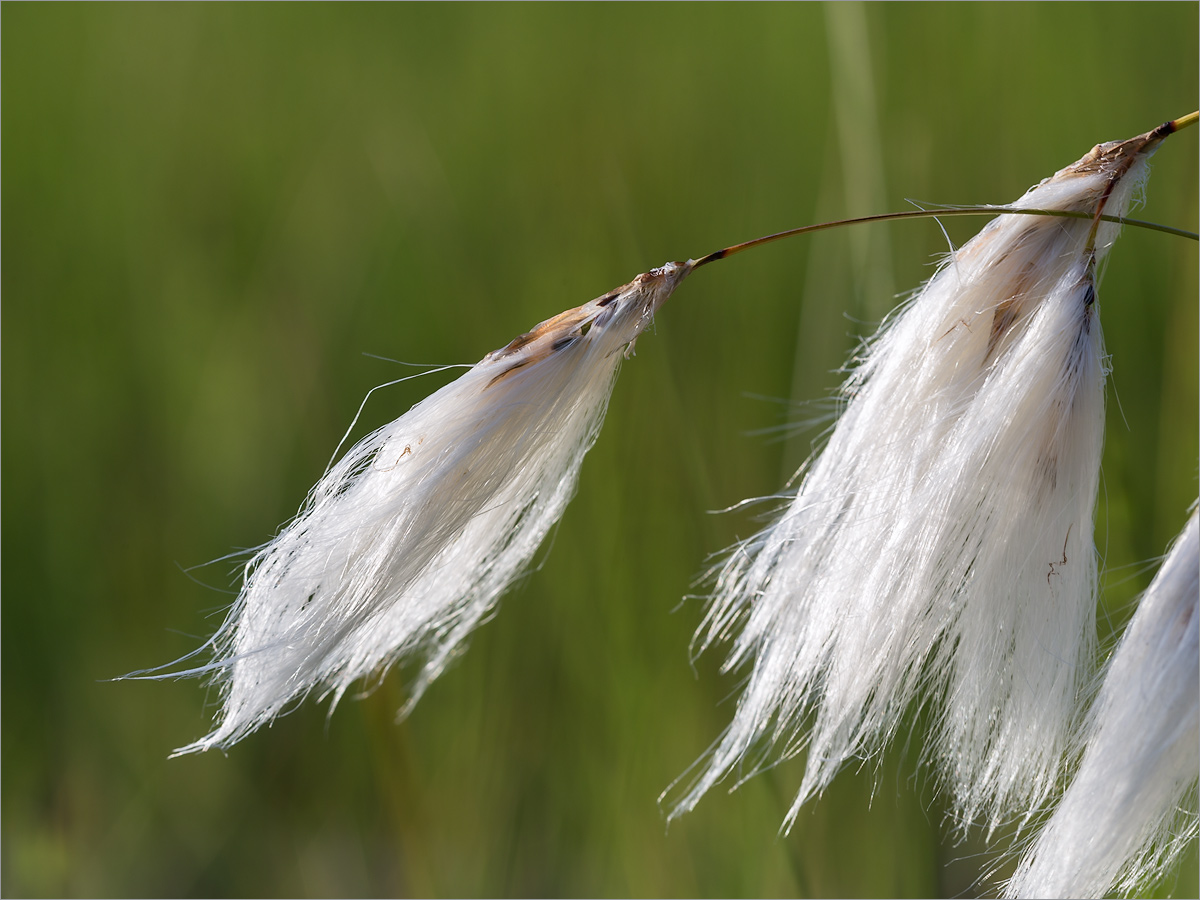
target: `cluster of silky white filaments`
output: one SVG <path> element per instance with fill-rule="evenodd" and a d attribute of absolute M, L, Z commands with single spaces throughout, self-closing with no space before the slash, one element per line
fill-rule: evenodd
<path fill-rule="evenodd" d="M 1195 509 L 1184 531 L 1176 540 L 1159 572 L 1139 601 L 1135 613 L 1106 668 L 1098 695 L 1081 733 L 1082 760 L 1064 796 L 1025 853 L 1004 893 L 1010 897 L 1102 897 L 1115 890 L 1126 895 L 1154 880 L 1197 833 L 1196 785 L 1200 766 L 1200 530 Z"/>
<path fill-rule="evenodd" d="M 549 319 L 486 358 L 396 420 L 363 438 L 320 478 L 297 517 L 247 563 L 242 591 L 212 642 L 216 657 L 210 664 L 174 675 L 209 675 L 220 685 L 222 705 L 214 731 L 176 754 L 228 746 L 275 718 L 315 689 L 332 696 L 334 704 L 358 679 L 381 676 L 396 661 L 423 659 L 419 676 L 409 685 L 409 709 L 472 630 L 489 614 L 503 590 L 523 571 L 573 495 L 583 457 L 597 437 L 620 361 L 691 266 L 671 263 L 593 301 Z"/>
<path fill-rule="evenodd" d="M 1163 134 L 1104 145 L 1030 190 L 1014 207 L 1086 214 L 1086 219 L 1001 215 L 946 260 L 925 287 L 869 342 L 843 388 L 843 410 L 822 452 L 805 466 L 797 494 L 764 531 L 735 547 L 714 573 L 715 589 L 696 642 L 734 641 L 726 667 L 752 666 L 733 721 L 671 813 L 677 816 L 729 775 L 807 750 L 806 769 L 784 825 L 850 761 L 875 759 L 914 710 L 928 710 L 933 739 L 926 751 L 960 825 L 1029 822 L 1054 793 L 1068 759 L 1082 757 L 1072 785 L 1006 887 L 1010 894 L 1098 894 L 1140 883 L 1197 831 L 1195 809 L 1179 818 L 1175 809 L 1195 794 L 1198 740 L 1196 515 L 1144 598 L 1086 721 L 1080 714 L 1094 652 L 1097 567 L 1093 522 L 1103 435 L 1106 364 L 1096 299 L 1097 269 L 1118 234 L 1099 214 L 1124 215 Z M 222 703 L 213 731 L 176 753 L 228 747 L 316 691 L 338 701 L 352 685 L 402 662 L 416 663 L 406 713 L 525 568 L 573 496 L 584 456 L 597 438 L 620 362 L 683 277 L 736 247 L 697 261 L 672 263 L 538 325 L 349 450 L 316 484 L 297 516 L 246 564 L 242 591 L 209 647 L 211 663 L 166 676 L 205 675 L 219 685 Z"/>
<path fill-rule="evenodd" d="M 995 826 L 1036 809 L 1054 788 L 1078 713 L 1078 696 L 1093 655 L 1097 578 L 1093 517 L 1102 447 L 1106 362 L 1096 302 L 1096 268 L 1117 235 L 1117 227 L 1088 220 L 1001 215 L 946 260 L 932 279 L 872 340 L 843 387 L 844 407 L 823 451 L 806 465 L 796 496 L 765 530 L 734 548 L 715 574 L 715 592 L 696 640 L 702 649 L 719 639 L 734 641 L 725 668 L 753 666 L 731 724 L 671 813 L 678 816 L 732 772 L 746 779 L 769 760 L 807 751 L 806 770 L 785 824 L 849 762 L 875 758 L 914 708 L 931 712 L 930 756 L 959 823 Z M 1028 191 L 1014 207 L 1124 215 L 1156 142 L 1107 144 Z"/>

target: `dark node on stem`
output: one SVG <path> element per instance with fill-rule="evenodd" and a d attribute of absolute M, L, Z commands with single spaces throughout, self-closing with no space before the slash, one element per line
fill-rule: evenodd
<path fill-rule="evenodd" d="M 693 268 L 697 268 L 710 262 L 725 258 L 731 248 L 726 248 L 713 252 L 703 257 L 696 262 Z"/>

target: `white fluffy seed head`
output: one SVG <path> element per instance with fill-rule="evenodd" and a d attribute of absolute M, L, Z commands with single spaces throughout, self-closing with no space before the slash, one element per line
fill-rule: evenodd
<path fill-rule="evenodd" d="M 411 707 L 472 630 L 485 618 L 507 586 L 522 572 L 574 493 L 582 459 L 597 437 L 618 367 L 654 314 L 693 265 L 672 262 L 586 304 L 549 319 L 495 352 L 396 420 L 362 439 L 320 478 L 297 517 L 247 563 L 241 594 L 212 642 L 216 657 L 211 664 L 179 674 L 211 676 L 220 686 L 223 704 L 214 731 L 176 753 L 227 747 L 269 722 L 315 689 L 338 700 L 355 681 L 379 673 L 406 657 L 424 660 L 405 709 Z"/>
<path fill-rule="evenodd" d="M 880 330 L 844 386 L 845 408 L 820 456 L 809 464 L 795 498 L 770 527 L 735 548 L 715 576 L 715 594 L 696 639 L 702 648 L 720 639 L 734 639 L 726 667 L 754 666 L 732 723 L 672 815 L 691 809 L 705 791 L 751 760 L 794 755 L 807 746 L 807 769 L 787 822 L 849 761 L 875 757 L 913 707 L 926 703 L 934 716 L 933 756 L 960 821 L 994 824 L 1034 807 L 1054 785 L 1075 713 L 1082 664 L 1091 657 L 1096 581 L 1093 517 L 1103 433 L 1105 359 L 1095 297 L 1096 265 L 1116 238 L 1116 227 L 1083 219 L 1000 216 L 946 262 L 899 316 Z M 1029 191 L 1016 206 L 1123 215 L 1159 137 L 1103 145 Z"/>
<path fill-rule="evenodd" d="M 1099 693 L 1082 732 L 1083 758 L 1065 795 L 1020 862 L 1004 893 L 1010 897 L 1103 897 L 1112 892 L 1127 894 L 1149 887 L 1197 832 L 1197 781 L 1200 776 L 1200 535 L 1196 510 L 1146 592 L 1107 667 Z"/>

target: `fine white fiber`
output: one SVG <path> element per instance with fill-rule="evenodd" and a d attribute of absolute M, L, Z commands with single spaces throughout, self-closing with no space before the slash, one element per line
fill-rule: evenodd
<path fill-rule="evenodd" d="M 731 725 L 701 762 L 699 774 L 672 808 L 672 817 L 691 809 L 706 791 L 735 771 L 739 783 L 765 764 L 807 750 L 806 771 L 783 827 L 789 828 L 803 803 L 823 790 L 846 762 L 876 759 L 907 713 L 923 706 L 930 712 L 934 739 L 927 753 L 960 825 L 981 821 L 991 827 L 1034 808 L 1053 788 L 1077 713 L 1078 692 L 1093 652 L 1097 567 L 1092 528 L 1103 435 L 1106 364 L 1095 292 L 1097 266 L 1115 240 L 1119 227 L 1093 219 L 999 216 L 943 263 L 936 274 L 871 341 L 843 387 L 844 407 L 823 451 L 806 465 L 796 496 L 762 532 L 734 547 L 711 574 L 715 590 L 695 640 L 701 651 L 720 639 L 734 642 L 724 670 L 753 665 Z M 1030 190 L 1013 206 L 1122 216 L 1145 175 L 1147 159 L 1168 131 L 1161 129 L 1128 141 L 1105 144 Z"/>
<path fill-rule="evenodd" d="M 676 286 L 693 269 L 692 263 L 670 263 L 594 300 L 539 324 L 353 447 L 317 482 L 297 516 L 246 564 L 242 591 L 212 641 L 213 662 L 175 675 L 208 675 L 220 686 L 222 705 L 213 731 L 175 754 L 227 747 L 283 713 L 314 690 L 332 697 L 332 707 L 356 680 L 380 674 L 402 659 L 419 659 L 422 668 L 409 690 L 408 710 L 528 563 L 574 494 L 582 459 L 597 437 L 620 362 Z"/>
<path fill-rule="evenodd" d="M 1107 667 L 1098 696 L 1083 731 L 1083 758 L 1065 795 L 1020 862 L 1004 893 L 1010 897 L 1103 897 L 1114 891 L 1126 895 L 1149 888 L 1197 831 L 1197 783 L 1200 771 L 1200 530 L 1196 510 L 1144 595 Z"/>

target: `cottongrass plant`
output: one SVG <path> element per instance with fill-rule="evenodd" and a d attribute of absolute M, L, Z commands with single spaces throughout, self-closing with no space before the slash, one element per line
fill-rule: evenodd
<path fill-rule="evenodd" d="M 1127 895 L 1154 882 L 1197 832 L 1197 783 L 1200 773 L 1200 527 L 1195 510 L 1145 594 L 1108 665 L 1082 735 L 1083 758 L 1066 794 L 1021 860 L 1004 893 L 1010 897 L 1102 897 L 1113 891 Z"/>
<path fill-rule="evenodd" d="M 1014 206 L 1086 214 L 1085 219 L 1001 215 L 946 259 L 935 276 L 869 343 L 843 387 L 844 408 L 822 453 L 805 465 L 797 494 L 769 527 L 734 548 L 713 574 L 716 589 L 696 639 L 700 651 L 719 640 L 734 640 L 725 670 L 753 665 L 732 722 L 670 815 L 691 810 L 705 792 L 734 772 L 747 779 L 771 758 L 807 753 L 806 770 L 784 825 L 850 761 L 875 759 L 911 710 L 922 705 L 932 713 L 933 742 L 926 750 L 960 825 L 979 822 L 991 828 L 1037 808 L 1055 786 L 1077 714 L 1079 691 L 1093 653 L 1097 576 L 1093 523 L 1103 433 L 1106 362 L 1096 300 L 1097 270 L 1119 231 L 1098 216 L 1125 213 L 1146 175 L 1146 161 L 1175 123 L 1135 138 L 1103 145 L 1028 191 Z"/>
<path fill-rule="evenodd" d="M 750 597 L 749 623 L 730 664 L 757 655 L 755 671 L 734 723 L 683 809 L 741 759 L 773 721 L 788 754 L 803 744 L 793 736 L 807 705 L 821 705 L 808 774 L 796 804 L 825 784 L 844 759 L 882 744 L 923 682 L 923 663 L 951 673 L 929 681 L 948 700 L 939 755 L 950 767 L 967 819 L 987 803 L 1041 799 L 1054 773 L 1065 713 L 1075 692 L 1075 662 L 1086 651 L 1096 573 L 1091 522 L 1102 418 L 1103 361 L 1094 295 L 1095 268 L 1117 234 L 1111 213 L 1121 214 L 1162 132 L 1101 148 L 1029 193 L 1012 212 L 1080 218 L 1002 217 L 954 257 L 901 318 L 880 337 L 848 386 L 851 401 L 826 454 L 808 473 L 795 505 L 774 527 L 740 549 L 723 570 L 705 641 L 728 634 Z M 536 326 L 356 445 L 326 471 L 293 520 L 245 564 L 242 588 L 221 629 L 198 651 L 213 654 L 206 665 L 143 677 L 205 676 L 219 688 L 221 703 L 212 731 L 175 754 L 229 747 L 315 693 L 336 703 L 357 682 L 378 679 L 399 663 L 416 667 L 401 714 L 407 713 L 529 563 L 575 492 L 583 458 L 597 437 L 620 364 L 678 284 L 698 267 L 768 241 L 841 223 L 827 223 L 772 235 L 659 269 Z M 1016 786 L 1030 772 L 1036 781 L 1024 792 Z"/>
<path fill-rule="evenodd" d="M 470 632 L 488 615 L 507 586 L 521 574 L 574 493 L 583 457 L 596 439 L 620 362 L 692 265 L 670 263 L 588 303 L 555 316 L 497 350 L 395 421 L 364 437 L 324 474 L 295 518 L 245 565 L 243 588 L 221 628 L 209 642 L 216 658 L 209 664 L 173 674 L 209 676 L 220 686 L 222 705 L 214 731 L 175 754 L 227 747 L 281 714 L 314 690 L 332 697 L 331 709 L 356 680 L 382 675 L 400 660 L 422 661 L 404 711 L 411 708 Z"/>

